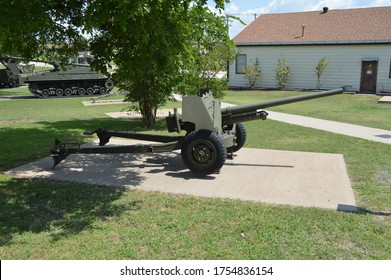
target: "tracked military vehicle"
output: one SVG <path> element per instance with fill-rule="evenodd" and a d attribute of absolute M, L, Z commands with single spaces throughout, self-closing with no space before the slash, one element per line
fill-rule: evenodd
<path fill-rule="evenodd" d="M 41 98 L 54 97 L 61 97 L 101 95 L 109 93 L 114 86 L 113 81 L 108 77 L 92 70 L 88 64 L 70 64 L 63 67 L 57 62 L 52 62 L 50 63 L 54 68 L 53 70 L 40 72 L 33 76 L 28 77 L 25 81 L 28 85 L 30 92 L 34 95 Z"/>

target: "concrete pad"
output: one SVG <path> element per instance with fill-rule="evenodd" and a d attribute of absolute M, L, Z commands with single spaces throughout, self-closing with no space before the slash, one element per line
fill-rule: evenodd
<path fill-rule="evenodd" d="M 6 173 L 16 176 L 27 178 L 41 178 L 64 181 L 123 187 L 140 190 L 192 195 L 201 197 L 228 198 L 238 199 L 276 204 L 326 208 L 339 210 L 346 206 L 355 207 L 355 199 L 347 173 L 343 155 L 254 149 L 245 148 L 239 151 L 233 160 L 227 159 L 226 163 L 219 174 L 202 177 L 197 177 L 188 170 L 183 163 L 179 151 L 157 154 L 75 154 L 70 156 L 58 165 L 55 170 L 52 170 L 52 159 L 48 157 L 14 169 Z"/>
<path fill-rule="evenodd" d="M 391 96 L 384 96 L 377 102 L 380 103 L 391 103 Z"/>
<path fill-rule="evenodd" d="M 125 112 L 110 112 L 104 113 L 108 116 L 112 118 L 118 119 L 129 118 L 142 118 L 142 116 L 140 112 L 136 111 L 127 111 Z M 169 112 L 174 113 L 174 109 L 158 109 L 156 114 L 158 118 L 159 117 L 165 117 L 169 116 Z M 181 109 L 177 109 L 179 114 L 180 112 L 181 114 Z"/>

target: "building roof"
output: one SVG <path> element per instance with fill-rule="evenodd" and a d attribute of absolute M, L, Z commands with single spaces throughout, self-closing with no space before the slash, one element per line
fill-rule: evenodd
<path fill-rule="evenodd" d="M 335 10 L 331 9 L 319 11 L 303 12 L 279 14 L 265 14 L 260 16 L 235 37 L 233 40 L 237 45 L 259 45 L 282 44 L 328 44 L 351 43 L 391 43 L 391 7 L 376 7 L 372 8 L 346 9 Z"/>

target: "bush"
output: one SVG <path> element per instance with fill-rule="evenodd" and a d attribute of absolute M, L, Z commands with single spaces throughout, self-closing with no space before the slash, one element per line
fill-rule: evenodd
<path fill-rule="evenodd" d="M 257 68 L 259 68 L 259 62 L 257 58 L 255 63 L 251 63 L 249 64 L 251 65 L 246 68 L 243 67 L 242 70 L 246 76 L 249 82 L 250 87 L 253 88 L 255 87 L 255 84 L 260 77 L 261 75 L 261 71 Z"/>
<path fill-rule="evenodd" d="M 278 87 L 280 90 L 285 88 L 287 84 L 288 77 L 290 74 L 290 70 L 284 58 L 279 58 L 278 61 L 275 71 L 276 74 L 276 78 L 278 82 Z"/>
<path fill-rule="evenodd" d="M 324 71 L 328 64 L 328 60 L 327 62 L 326 57 L 324 57 L 318 61 L 318 63 L 315 68 L 315 74 L 317 77 L 317 84 L 316 89 L 320 89 L 320 79 Z"/>

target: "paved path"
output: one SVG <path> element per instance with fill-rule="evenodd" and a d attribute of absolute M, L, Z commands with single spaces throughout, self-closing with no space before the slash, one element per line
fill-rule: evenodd
<path fill-rule="evenodd" d="M 379 142 L 387 144 L 391 144 L 391 131 L 379 129 L 372 128 L 356 125 L 350 124 L 307 117 L 289 114 L 275 112 L 273 111 L 268 111 L 269 115 L 268 117 L 269 119 L 302 126 L 326 131 L 339 134 L 355 137 L 368 140 L 373 141 Z M 390 110 L 390 119 L 385 121 L 391 122 L 391 107 Z"/>

